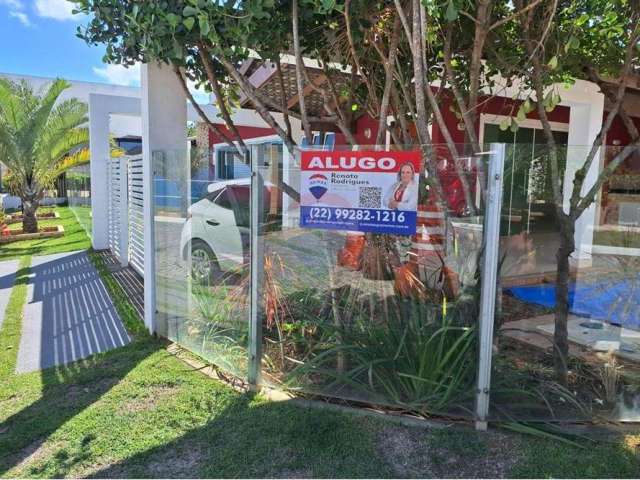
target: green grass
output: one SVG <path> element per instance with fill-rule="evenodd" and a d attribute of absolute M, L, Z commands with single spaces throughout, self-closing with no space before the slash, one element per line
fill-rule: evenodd
<path fill-rule="evenodd" d="M 89 253 L 90 258 L 100 275 L 106 287 L 120 317 L 128 332 L 138 337 L 143 337 L 147 335 L 148 331 L 144 325 L 143 321 L 139 317 L 135 309 L 128 299 L 120 284 L 118 284 L 108 271 L 102 257 L 91 250 Z"/>
<path fill-rule="evenodd" d="M 56 207 L 53 209 L 59 213 L 60 218 L 39 221 L 39 226 L 49 226 L 62 225 L 65 230 L 65 234 L 61 237 L 19 241 L 1 245 L 0 248 L 0 261 L 16 258 L 28 255 L 42 255 L 88 249 L 91 245 L 91 241 L 77 221 L 72 211 L 67 207 Z M 21 228 L 21 224 L 12 224 L 11 228 Z M 48 209 L 41 209 L 45 211 Z"/>
<path fill-rule="evenodd" d="M 596 231 L 594 234 L 594 245 L 600 245 L 621 247 L 632 248 L 640 248 L 640 236 L 637 232 L 621 231 Z"/>
<path fill-rule="evenodd" d="M 427 429 L 403 426 L 380 419 L 268 401 L 262 397 L 240 393 L 189 366 L 166 350 L 166 342 L 145 334 L 140 320 L 118 284 L 113 280 L 98 255 L 90 254 L 123 320 L 134 339 L 128 346 L 62 367 L 18 375 L 14 372 L 31 257 L 24 255 L 0 333 L 0 477 L 8 477 L 344 477 L 509 477 L 638 477 L 640 462 L 634 452 L 640 436 L 613 437 L 610 442 L 589 444 L 587 449 L 578 449 L 553 441 L 500 432 L 478 433 L 466 428 Z M 37 251 L 56 252 L 65 247 L 42 244 Z"/>
<path fill-rule="evenodd" d="M 14 284 L 5 313 L 4 320 L 0 329 L 0 380 L 9 377 L 15 368 L 17 355 L 21 334 L 23 308 L 26 301 L 28 276 L 31 256 L 24 256 L 20 260 Z"/>
<path fill-rule="evenodd" d="M 614 442 L 604 442 L 594 443 L 590 448 L 583 450 L 578 450 L 553 442 L 536 439 L 529 439 L 526 446 L 526 454 L 521 461 L 512 471 L 513 477 L 524 478 L 623 478 L 640 477 L 640 435 L 629 435 L 626 439 Z"/>

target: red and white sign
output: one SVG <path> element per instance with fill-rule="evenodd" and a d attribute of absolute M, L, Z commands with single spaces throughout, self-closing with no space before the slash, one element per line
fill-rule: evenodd
<path fill-rule="evenodd" d="M 422 166 L 422 154 L 418 151 L 363 151 L 359 152 L 339 151 L 303 151 L 301 159 L 301 226 L 306 227 L 350 230 L 407 235 L 415 234 L 419 179 Z"/>

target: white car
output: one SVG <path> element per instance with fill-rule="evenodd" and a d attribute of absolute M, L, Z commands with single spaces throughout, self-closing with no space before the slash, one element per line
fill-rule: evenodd
<path fill-rule="evenodd" d="M 250 241 L 250 177 L 210 184 L 207 188 L 207 195 L 189 207 L 186 221 L 182 229 L 180 247 L 183 260 L 191 263 L 191 271 L 195 281 L 202 283 L 215 282 L 217 277 L 224 272 L 238 269 L 238 267 L 249 263 Z M 270 204 L 269 198 L 272 184 L 265 183 L 265 207 Z"/>

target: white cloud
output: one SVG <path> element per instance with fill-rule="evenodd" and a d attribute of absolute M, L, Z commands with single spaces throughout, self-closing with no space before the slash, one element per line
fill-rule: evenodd
<path fill-rule="evenodd" d="M 93 67 L 93 72 L 97 75 L 105 80 L 109 83 L 113 84 L 129 86 L 138 86 L 140 83 L 140 68 L 139 63 L 128 68 L 121 65 L 107 64 L 102 67 Z"/>
<path fill-rule="evenodd" d="M 73 20 L 79 18 L 71 13 L 75 5 L 65 0 L 35 0 L 35 9 L 38 15 L 42 17 L 55 19 L 56 20 Z M 16 0 L 8 0 L 12 2 Z"/>
<path fill-rule="evenodd" d="M 10 17 L 18 19 L 23 25 L 28 27 L 33 25 L 32 24 L 30 20 L 28 16 L 23 12 L 17 11 L 10 11 L 9 14 Z"/>
<path fill-rule="evenodd" d="M 26 27 L 33 26 L 28 16 L 25 12 L 25 6 L 22 0 L 0 0 L 0 5 L 8 8 L 9 12 L 9 17 L 17 19 L 21 23 Z"/>

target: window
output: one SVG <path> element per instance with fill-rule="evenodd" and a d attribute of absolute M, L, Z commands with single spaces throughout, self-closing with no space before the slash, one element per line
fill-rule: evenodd
<path fill-rule="evenodd" d="M 334 132 L 330 132 L 325 134 L 324 143 L 324 150 L 329 151 L 333 151 L 335 146 L 336 135 Z"/>
<path fill-rule="evenodd" d="M 216 175 L 218 179 L 222 179 L 227 180 L 235 178 L 234 173 L 234 161 L 235 161 L 233 153 L 228 149 L 222 149 L 217 152 L 217 167 Z"/>
<path fill-rule="evenodd" d="M 545 136 L 542 128 L 520 127 L 515 133 L 510 130 L 502 131 L 498 124 L 484 123 L 484 144 L 503 143 L 509 145 L 505 162 L 503 200 L 503 218 L 502 233 L 506 235 L 516 234 L 525 231 L 529 233 L 546 233 L 557 231 L 553 198 L 553 182 Z M 560 179 L 564 178 L 566 159 L 566 148 L 568 140 L 568 132 L 555 130 L 553 134 L 559 147 L 558 172 Z"/>
<path fill-rule="evenodd" d="M 214 203 L 223 208 L 231 210 L 233 207 L 229 192 L 230 191 L 226 188 L 221 191 L 217 191 L 212 194 L 211 198 Z"/>

